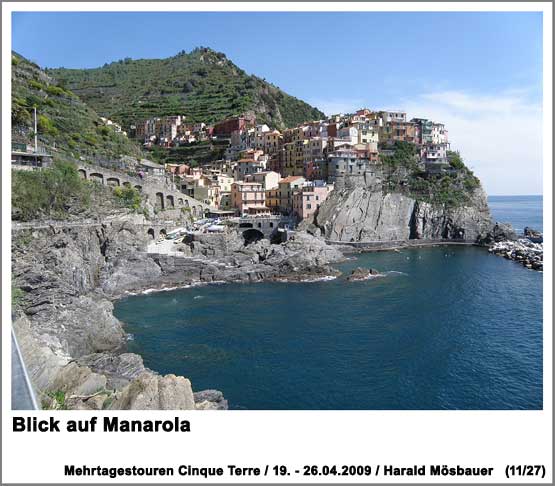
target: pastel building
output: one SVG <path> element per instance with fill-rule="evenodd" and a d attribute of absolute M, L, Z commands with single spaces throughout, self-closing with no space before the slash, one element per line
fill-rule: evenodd
<path fill-rule="evenodd" d="M 348 127 L 343 127 L 338 130 L 337 133 L 338 138 L 353 143 L 357 143 L 358 141 L 358 130 L 356 127 L 350 126 L 346 126 Z"/>
<path fill-rule="evenodd" d="M 277 188 L 281 177 L 279 173 L 272 171 L 262 171 L 254 174 L 250 174 L 245 176 L 245 182 L 254 182 L 261 183 L 265 190 Z"/>
<path fill-rule="evenodd" d="M 309 219 L 313 216 L 320 206 L 327 198 L 333 188 L 333 184 L 327 184 L 323 181 L 315 181 L 312 183 L 304 185 L 299 189 L 294 192 L 293 196 L 292 207 L 293 211 L 299 219 Z"/>
<path fill-rule="evenodd" d="M 277 130 L 271 130 L 273 131 L 268 131 L 263 134 L 263 149 L 266 154 L 272 155 L 278 152 L 282 144 L 283 139 L 281 133 Z"/>
<path fill-rule="evenodd" d="M 239 181 L 244 180 L 245 176 L 256 173 L 264 171 L 266 168 L 266 160 L 264 159 L 254 160 L 256 159 L 242 159 L 238 160 L 234 170 L 234 175 L 235 179 Z"/>
<path fill-rule="evenodd" d="M 239 211 L 240 214 L 265 214 L 269 212 L 265 199 L 265 191 L 261 183 L 240 181 L 241 182 L 233 182 L 231 189 L 231 206 Z"/>
<path fill-rule="evenodd" d="M 304 177 L 300 176 L 288 176 L 280 181 L 278 185 L 278 198 L 279 202 L 278 206 L 281 211 L 288 212 L 292 211 L 293 203 L 293 195 L 295 191 L 303 186 L 306 181 Z"/>

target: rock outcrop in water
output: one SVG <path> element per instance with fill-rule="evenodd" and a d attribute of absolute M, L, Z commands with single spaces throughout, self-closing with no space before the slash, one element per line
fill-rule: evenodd
<path fill-rule="evenodd" d="M 375 277 L 381 275 L 380 272 L 375 269 L 371 268 L 370 269 L 358 267 L 359 268 L 354 269 L 351 273 L 347 278 L 348 281 L 358 281 L 367 280 L 372 277 Z"/>
<path fill-rule="evenodd" d="M 427 202 L 422 202 L 400 193 L 385 193 L 378 189 L 361 186 L 347 188 L 333 192 L 320 207 L 314 222 L 326 239 L 339 242 L 403 241 L 412 239 L 429 240 L 458 240 L 476 243 L 484 238 L 492 230 L 492 225 L 486 195 L 481 188 L 474 190 L 468 203 L 459 207 L 450 207 L 434 205 Z"/>
<path fill-rule="evenodd" d="M 150 288 L 174 287 L 215 282 L 254 282 L 266 279 L 278 279 L 291 274 L 322 276 L 333 272 L 327 265 L 344 257 L 339 250 L 308 234 L 298 233 L 286 244 L 272 245 L 265 240 L 246 246 L 238 235 L 214 235 L 178 245 L 183 256 L 149 254 L 145 250 L 149 239 L 147 229 L 137 217 L 124 217 L 109 223 L 93 226 L 42 227 L 14 232 L 12 249 L 13 285 L 19 294 L 14 310 L 14 327 L 27 368 L 41 403 L 48 408 L 95 409 L 224 409 L 228 405 L 220 391 L 194 392 L 188 379 L 171 375 L 161 376 L 145 367 L 140 356 L 125 352 L 126 336 L 121 322 L 112 315 L 112 300 L 130 292 L 138 292 Z"/>
<path fill-rule="evenodd" d="M 520 263 L 530 269 L 541 271 L 543 270 L 543 243 L 535 243 L 526 238 L 522 238 L 515 241 L 500 241 L 495 243 L 489 248 L 489 252 Z"/>

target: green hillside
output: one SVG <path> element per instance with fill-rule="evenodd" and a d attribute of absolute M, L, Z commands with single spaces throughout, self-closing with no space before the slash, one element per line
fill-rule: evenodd
<path fill-rule="evenodd" d="M 122 155 L 141 156 L 141 148 L 134 141 L 115 131 L 112 126 L 105 126 L 96 112 L 88 106 L 75 94 L 55 81 L 38 66 L 16 53 L 12 53 L 12 138 L 14 142 L 29 143 L 33 142 L 33 106 L 37 109 L 39 143 L 60 158 L 73 159 L 83 157 L 91 161 L 102 159 L 117 159 Z"/>
<path fill-rule="evenodd" d="M 300 100 L 289 95 L 264 80 L 246 73 L 235 65 L 222 54 L 207 48 L 198 48 L 189 53 L 183 51 L 174 57 L 163 59 L 122 60 L 93 69 L 52 69 L 47 72 L 77 94 L 101 115 L 112 119 L 127 127 L 135 122 L 154 116 L 183 114 L 189 122 L 214 122 L 253 110 L 257 116 L 257 120 L 278 128 L 291 127 L 305 121 L 323 118 L 324 114 L 317 109 Z"/>

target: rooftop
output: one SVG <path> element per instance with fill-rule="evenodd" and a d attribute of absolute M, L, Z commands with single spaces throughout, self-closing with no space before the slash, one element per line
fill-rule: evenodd
<path fill-rule="evenodd" d="M 302 176 L 288 176 L 280 181 L 280 183 L 290 183 L 303 178 Z"/>

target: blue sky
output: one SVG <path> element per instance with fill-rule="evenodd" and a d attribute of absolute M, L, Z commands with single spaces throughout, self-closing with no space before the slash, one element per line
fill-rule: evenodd
<path fill-rule="evenodd" d="M 315 105 L 327 113 L 353 110 L 360 107 L 405 109 L 410 116 L 437 117 L 448 125 L 453 148 L 460 149 L 463 156 L 483 180 L 490 194 L 541 194 L 542 13 L 415 13 L 350 12 L 346 13 L 85 13 L 13 13 L 13 49 L 44 67 L 94 67 L 123 58 L 162 58 L 202 45 L 224 52 L 231 60 L 246 71 L 267 79 L 287 92 Z M 526 177 L 506 175 L 506 168 L 525 162 L 530 172 Z"/>

